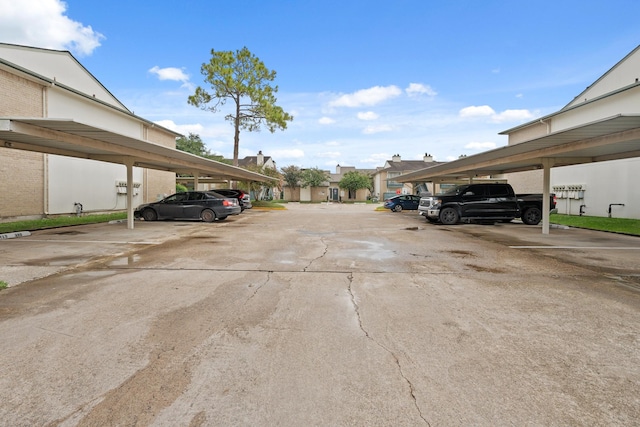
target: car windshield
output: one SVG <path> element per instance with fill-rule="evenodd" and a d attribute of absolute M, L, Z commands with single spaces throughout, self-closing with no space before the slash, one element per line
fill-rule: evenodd
<path fill-rule="evenodd" d="M 221 195 L 221 194 L 214 191 L 207 191 L 206 195 L 210 198 L 226 198 L 225 196 Z"/>

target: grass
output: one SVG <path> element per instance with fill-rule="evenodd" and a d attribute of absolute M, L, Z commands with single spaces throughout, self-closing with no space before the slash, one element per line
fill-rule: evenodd
<path fill-rule="evenodd" d="M 7 282 L 0 280 L 0 290 L 2 290 L 8 288 L 8 286 Z"/>
<path fill-rule="evenodd" d="M 284 209 L 283 201 L 273 202 L 275 201 L 262 201 L 252 200 L 252 203 L 251 201 L 253 207 L 263 208 L 278 209 Z"/>
<path fill-rule="evenodd" d="M 64 216 L 31 220 L 26 220 L 4 223 L 0 223 L 0 233 L 5 233 L 25 231 L 31 231 L 43 229 L 60 227 L 85 224 L 101 223 L 116 220 L 126 219 L 126 212 L 117 212 L 119 213 L 101 214 L 89 214 L 81 216 Z"/>
<path fill-rule="evenodd" d="M 550 217 L 550 223 L 555 224 L 566 225 L 572 227 L 589 229 L 594 230 L 621 233 L 632 235 L 640 236 L 640 220 L 632 219 L 585 216 L 581 216 L 558 214 L 552 214 Z"/>

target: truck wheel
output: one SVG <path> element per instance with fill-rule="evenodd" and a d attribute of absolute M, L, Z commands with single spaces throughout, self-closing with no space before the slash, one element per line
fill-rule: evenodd
<path fill-rule="evenodd" d="M 521 218 L 522 222 L 528 225 L 538 225 L 542 218 L 541 210 L 536 207 L 530 207 L 525 210 L 522 214 Z"/>
<path fill-rule="evenodd" d="M 449 225 L 453 225 L 459 222 L 459 217 L 458 213 L 454 208 L 448 207 L 449 208 L 444 208 L 440 213 L 440 221 L 442 224 Z"/>
<path fill-rule="evenodd" d="M 147 208 L 142 213 L 142 218 L 146 221 L 153 221 L 157 220 L 157 214 L 153 209 Z"/>

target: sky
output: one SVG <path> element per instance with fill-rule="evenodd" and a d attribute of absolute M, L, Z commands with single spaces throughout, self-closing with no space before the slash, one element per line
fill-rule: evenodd
<path fill-rule="evenodd" d="M 211 59 L 211 51 L 235 51 L 246 48 L 276 74 L 277 104 L 294 117 L 285 130 L 240 133 L 240 159 L 261 152 L 275 160 L 279 168 L 291 165 L 335 171 L 337 165 L 369 169 L 380 167 L 396 153 L 404 160 L 418 160 L 428 153 L 437 161 L 448 161 L 507 145 L 507 136 L 498 133 L 560 110 L 640 44 L 640 1 L 634 0 L 481 0 L 296 0 L 219 1 L 215 0 L 108 0 L 0 0 L 0 42 L 68 51 L 125 106 L 139 116 L 185 135 L 198 134 L 212 153 L 233 158 L 233 125 L 224 119 L 224 112 L 214 113 L 189 105 L 187 99 L 198 86 L 211 90 L 199 69 Z"/>

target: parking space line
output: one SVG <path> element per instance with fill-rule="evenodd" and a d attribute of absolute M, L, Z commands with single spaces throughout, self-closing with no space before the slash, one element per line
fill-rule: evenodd
<path fill-rule="evenodd" d="M 543 246 L 509 246 L 510 248 L 517 249 L 574 249 L 597 250 L 640 250 L 640 247 L 609 247 L 587 246 L 547 246 L 541 245 Z"/>
<path fill-rule="evenodd" d="M 68 240 L 46 239 L 29 239 L 28 242 L 44 242 L 67 243 L 84 243 L 82 244 L 91 243 L 96 243 L 119 244 L 127 244 L 150 245 L 156 245 L 161 242 L 149 242 L 143 241 L 139 242 L 133 241 L 108 241 L 100 240 L 96 241 L 78 240 Z"/>

